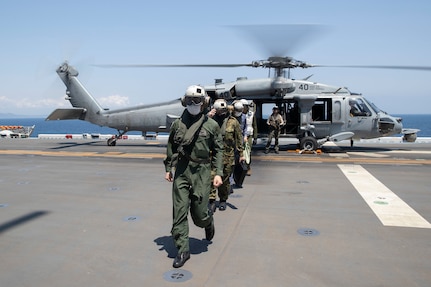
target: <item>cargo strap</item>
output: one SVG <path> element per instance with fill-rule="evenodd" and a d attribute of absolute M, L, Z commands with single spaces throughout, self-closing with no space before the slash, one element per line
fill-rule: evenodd
<path fill-rule="evenodd" d="M 191 125 L 188 130 L 180 118 L 179 123 L 179 127 L 178 129 L 182 132 L 178 132 L 174 140 L 176 142 L 180 142 L 176 152 L 172 156 L 171 167 L 175 166 L 182 157 L 184 157 L 190 161 L 201 164 L 205 164 L 210 163 L 210 158 L 204 159 L 199 159 L 195 158 L 190 155 L 192 147 L 196 141 L 200 131 L 204 123 L 207 119 L 206 115 L 202 115 L 201 118 Z"/>

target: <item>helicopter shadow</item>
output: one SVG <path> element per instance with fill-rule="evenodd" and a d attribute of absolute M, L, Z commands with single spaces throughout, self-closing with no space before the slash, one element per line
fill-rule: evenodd
<path fill-rule="evenodd" d="M 336 148 L 332 147 L 322 147 L 322 151 L 326 153 L 337 153 L 358 152 L 384 152 L 396 150 L 405 150 L 403 149 L 398 148 L 378 147 L 366 147 L 352 146 L 354 147 L 346 146 L 337 146 Z"/>
<path fill-rule="evenodd" d="M 102 141 L 91 141 L 87 142 L 61 142 L 57 144 L 60 146 L 49 148 L 53 150 L 58 150 L 71 148 L 83 146 L 101 146 L 105 147 L 107 146 L 106 142 Z M 143 146 L 147 146 L 165 148 L 167 147 L 167 145 L 162 143 L 156 143 L 158 144 L 142 142 L 143 143 L 127 143 L 121 142 L 120 147 L 134 148 L 134 147 L 138 148 L 142 148 Z"/>
<path fill-rule="evenodd" d="M 95 145 L 101 142 L 99 141 L 93 141 L 89 142 L 82 143 L 74 142 L 62 142 L 58 143 L 60 146 L 49 148 L 54 150 L 65 149 L 80 146 L 90 146 Z"/>
<path fill-rule="evenodd" d="M 295 150 L 299 148 L 299 144 L 281 144 L 280 143 L 279 148 L 280 151 Z M 251 155 L 257 154 L 258 152 L 265 151 L 266 147 L 266 144 L 257 144 L 252 146 L 252 153 Z M 272 143 L 269 148 L 270 152 L 274 153 L 274 143 Z"/>
<path fill-rule="evenodd" d="M 167 257 L 170 258 L 175 258 L 178 252 L 177 248 L 175 247 L 174 242 L 172 238 L 172 236 L 163 236 L 155 239 L 154 242 L 158 245 L 156 246 L 160 246 L 159 251 L 166 251 L 167 253 Z M 212 242 L 205 239 L 200 240 L 192 237 L 189 238 L 190 253 L 193 254 L 198 254 L 209 251 L 208 250 L 208 246 L 213 243 Z"/>

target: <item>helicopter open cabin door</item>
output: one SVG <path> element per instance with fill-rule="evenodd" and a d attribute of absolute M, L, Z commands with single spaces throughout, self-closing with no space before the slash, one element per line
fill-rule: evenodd
<path fill-rule="evenodd" d="M 312 120 L 311 124 L 315 127 L 314 132 L 316 138 L 322 138 L 326 136 L 331 133 L 332 123 L 332 98 L 318 98 L 314 103 L 312 110 Z"/>

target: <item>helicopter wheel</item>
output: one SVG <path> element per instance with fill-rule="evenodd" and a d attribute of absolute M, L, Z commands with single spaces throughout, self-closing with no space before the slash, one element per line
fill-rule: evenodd
<path fill-rule="evenodd" d="M 110 138 L 109 140 L 108 138 L 107 145 L 110 146 L 116 146 L 116 139 L 114 138 Z"/>
<path fill-rule="evenodd" d="M 306 150 L 313 151 L 317 149 L 318 148 L 318 144 L 316 138 L 311 136 L 307 136 L 300 139 L 300 149 L 302 150 Z"/>

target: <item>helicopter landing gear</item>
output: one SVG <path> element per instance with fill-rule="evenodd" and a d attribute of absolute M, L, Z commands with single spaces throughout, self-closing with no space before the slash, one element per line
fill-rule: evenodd
<path fill-rule="evenodd" d="M 313 151 L 317 150 L 318 146 L 318 144 L 316 138 L 312 136 L 306 136 L 300 139 L 300 150 L 303 151 Z"/>
<path fill-rule="evenodd" d="M 107 141 L 107 145 L 110 146 L 116 146 L 116 142 L 117 138 L 115 135 L 115 137 L 109 138 Z"/>
<path fill-rule="evenodd" d="M 126 130 L 122 132 L 121 133 L 118 129 L 119 135 L 113 136 L 113 137 L 108 139 L 107 141 L 107 145 L 110 146 L 116 146 L 116 144 L 117 140 L 121 138 L 128 130 L 126 128 Z"/>
<path fill-rule="evenodd" d="M 404 134 L 403 139 L 403 141 L 410 142 L 415 142 L 416 138 L 417 140 L 417 135 L 416 133 L 413 133 L 409 134 Z"/>

